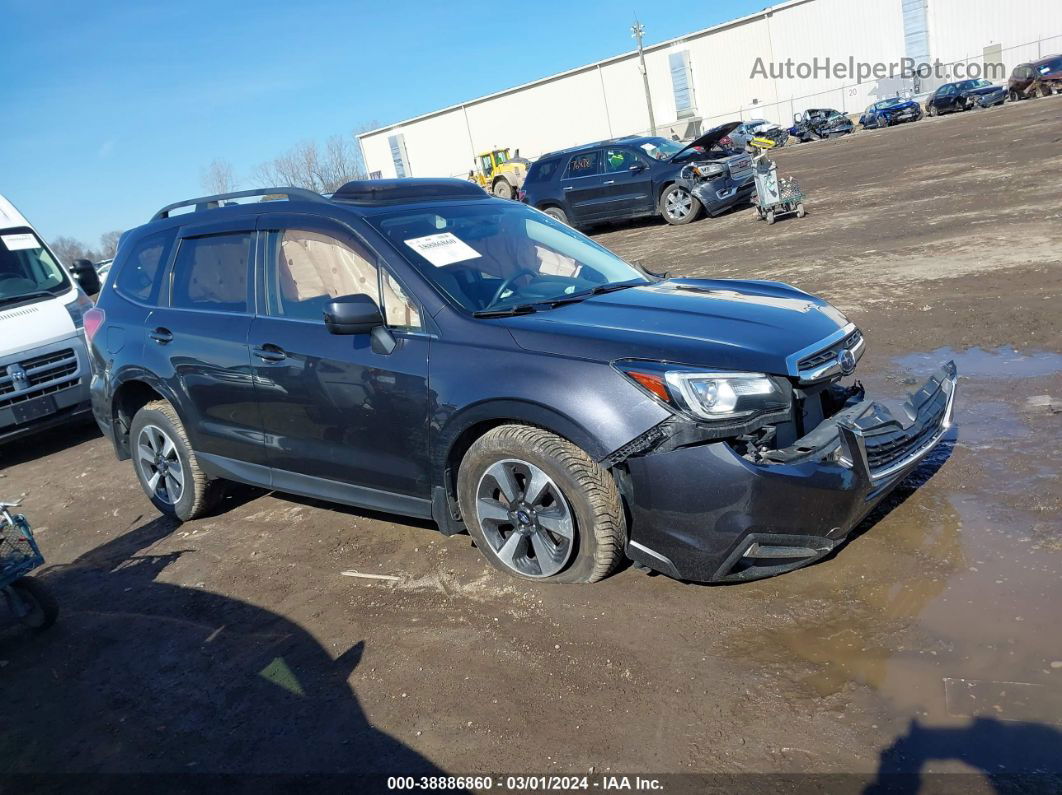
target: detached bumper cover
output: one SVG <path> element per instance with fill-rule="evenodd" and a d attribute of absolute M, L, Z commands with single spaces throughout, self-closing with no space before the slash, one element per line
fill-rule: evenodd
<path fill-rule="evenodd" d="M 772 452 L 755 462 L 741 457 L 726 443 L 712 443 L 628 458 L 630 477 L 631 537 L 627 552 L 629 558 L 680 579 L 709 582 L 750 580 L 794 570 L 822 558 L 843 542 L 853 527 L 939 444 L 951 427 L 957 368 L 949 361 L 901 405 L 893 408 L 868 400 L 841 411 L 789 447 Z"/>

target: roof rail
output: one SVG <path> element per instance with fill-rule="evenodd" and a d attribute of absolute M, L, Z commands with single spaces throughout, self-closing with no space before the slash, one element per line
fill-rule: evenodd
<path fill-rule="evenodd" d="M 290 187 L 272 187 L 232 192 L 185 200 L 165 206 L 152 216 L 151 221 L 162 219 L 170 217 L 171 211 L 183 207 L 195 205 L 195 212 L 199 212 L 220 207 L 225 200 L 258 196 L 286 195 L 289 200 L 298 199 L 326 203 L 330 201 L 320 194 L 306 189 Z"/>

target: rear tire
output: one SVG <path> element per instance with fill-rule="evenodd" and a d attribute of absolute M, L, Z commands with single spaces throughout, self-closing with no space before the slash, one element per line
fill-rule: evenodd
<path fill-rule="evenodd" d="M 31 576 L 23 576 L 9 585 L 15 599 L 20 600 L 22 608 L 28 611 L 23 615 L 18 616 L 20 622 L 25 626 L 35 631 L 41 631 L 53 625 L 57 619 L 59 611 L 59 604 L 48 588 Z"/>
<path fill-rule="evenodd" d="M 563 209 L 555 206 L 549 206 L 542 210 L 545 214 L 561 223 L 568 225 L 571 225 L 566 214 Z"/>
<path fill-rule="evenodd" d="M 492 429 L 473 443 L 462 460 L 458 476 L 458 497 L 463 519 L 478 548 L 494 567 L 518 578 L 563 583 L 591 583 L 606 577 L 622 557 L 626 536 L 624 512 L 618 489 L 610 473 L 574 444 L 543 429 L 522 425 L 504 425 Z"/>
<path fill-rule="evenodd" d="M 703 210 L 703 205 L 688 189 L 681 185 L 676 184 L 668 187 L 661 195 L 658 208 L 661 215 L 670 225 L 685 225 L 697 219 Z"/>
<path fill-rule="evenodd" d="M 184 426 L 170 403 L 162 399 L 147 404 L 134 415 L 130 430 L 130 447 L 135 471 L 143 489 L 156 508 L 162 513 L 183 522 L 198 518 L 205 514 L 216 501 L 220 487 L 220 482 L 210 480 L 202 470 L 192 449 Z"/>

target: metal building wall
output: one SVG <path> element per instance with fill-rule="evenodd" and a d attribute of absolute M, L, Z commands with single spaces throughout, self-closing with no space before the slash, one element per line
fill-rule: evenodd
<path fill-rule="evenodd" d="M 750 76 L 758 56 L 766 62 L 831 60 L 896 63 L 926 44 L 930 59 L 984 61 L 986 48 L 1001 44 L 1001 55 L 990 55 L 1010 69 L 1019 62 L 1062 50 L 1062 4 L 1055 0 L 1026 0 L 1019 14 L 1001 10 L 997 0 L 791 0 L 749 17 L 647 48 L 646 63 L 659 133 L 684 137 L 693 131 L 687 119 L 679 119 L 671 77 L 671 55 L 687 52 L 694 114 L 703 128 L 733 119 L 764 118 L 784 124 L 807 107 L 831 107 L 854 115 L 873 102 L 912 86 L 898 78 L 864 80 L 818 75 L 781 80 Z M 388 136 L 402 132 L 412 176 L 464 176 L 472 166 L 475 153 L 499 146 L 518 148 L 524 156 L 536 157 L 548 151 L 602 139 L 648 131 L 649 124 L 636 53 L 626 54 L 359 136 L 367 167 L 385 177 L 395 176 Z M 912 17 L 923 2 L 928 30 L 923 37 Z"/>

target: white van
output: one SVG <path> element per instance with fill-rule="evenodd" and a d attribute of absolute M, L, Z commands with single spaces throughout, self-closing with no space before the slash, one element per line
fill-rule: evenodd
<path fill-rule="evenodd" d="M 94 305 L 86 293 L 98 292 L 99 284 L 94 271 L 79 262 L 76 279 L 48 248 L 30 224 L 6 198 L 0 195 L 0 444 L 31 432 L 90 415 L 89 386 L 90 367 L 83 329 L 83 313 Z"/>

